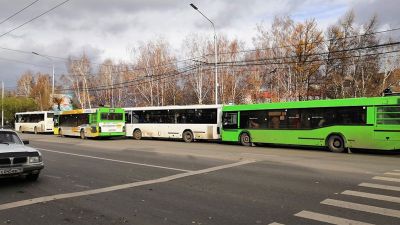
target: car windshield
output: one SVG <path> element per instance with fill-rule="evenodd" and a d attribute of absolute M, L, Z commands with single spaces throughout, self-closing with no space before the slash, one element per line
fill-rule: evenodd
<path fill-rule="evenodd" d="M 4 132 L 0 132 L 0 144 L 22 144 L 22 143 L 20 139 L 17 135 L 16 133 L 12 132 L 2 131 Z"/>

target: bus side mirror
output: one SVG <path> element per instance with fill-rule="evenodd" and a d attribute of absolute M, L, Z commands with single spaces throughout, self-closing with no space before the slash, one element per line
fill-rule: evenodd
<path fill-rule="evenodd" d="M 29 140 L 23 140 L 23 144 L 25 145 L 29 145 Z"/>

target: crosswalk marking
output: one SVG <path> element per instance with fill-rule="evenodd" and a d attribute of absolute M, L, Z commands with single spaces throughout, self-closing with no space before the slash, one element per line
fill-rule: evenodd
<path fill-rule="evenodd" d="M 366 192 L 361 192 L 355 191 L 347 190 L 341 193 L 341 194 L 354 196 L 367 198 L 372 199 L 385 201 L 397 203 L 400 203 L 400 198 L 398 197 L 384 195 L 368 193 Z"/>
<path fill-rule="evenodd" d="M 271 225 L 285 225 L 280 223 L 275 222 L 268 224 Z"/>
<path fill-rule="evenodd" d="M 400 187 L 396 186 L 392 186 L 379 184 L 369 183 L 363 183 L 359 184 L 359 186 L 366 187 L 381 189 L 395 191 L 400 191 Z"/>
<path fill-rule="evenodd" d="M 332 224 L 341 225 L 373 225 L 373 224 L 357 221 L 328 215 L 318 213 L 307 211 L 302 211 L 294 215 L 296 216 L 304 218 Z"/>
<path fill-rule="evenodd" d="M 376 176 L 371 179 L 379 180 L 388 181 L 396 182 L 400 182 L 400 179 L 398 178 L 384 177 Z"/>
<path fill-rule="evenodd" d="M 388 175 L 400 176 L 400 172 L 387 172 L 383 174 Z"/>
<path fill-rule="evenodd" d="M 321 204 L 329 205 L 343 208 L 350 209 L 367 212 L 372 213 L 393 217 L 400 218 L 400 210 L 396 210 L 378 207 L 368 205 L 349 202 L 338 200 L 331 199 L 327 199 L 323 201 L 322 200 Z"/>

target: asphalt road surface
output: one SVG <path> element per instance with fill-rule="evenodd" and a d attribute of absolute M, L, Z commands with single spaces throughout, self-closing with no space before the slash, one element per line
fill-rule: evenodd
<path fill-rule="evenodd" d="M 268 147 L 245 147 L 234 145 L 211 143 L 185 143 L 177 141 L 145 140 L 137 141 L 128 139 L 118 140 L 81 140 L 77 138 L 63 138 L 50 135 L 23 134 L 22 138 L 30 140 L 32 146 L 42 151 L 45 164 L 45 168 L 37 182 L 29 182 L 22 179 L 0 179 L 0 224 L 46 224 L 50 225 L 63 224 L 126 224 L 149 225 L 169 224 L 174 225 L 200 225 L 213 224 L 217 225 L 282 224 L 353 224 L 358 225 L 367 224 L 400 225 L 400 155 L 372 154 L 368 153 L 336 154 L 321 150 Z"/>

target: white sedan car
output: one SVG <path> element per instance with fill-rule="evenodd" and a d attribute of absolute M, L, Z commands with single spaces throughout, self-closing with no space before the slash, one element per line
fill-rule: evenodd
<path fill-rule="evenodd" d="M 0 178 L 7 177 L 21 176 L 25 176 L 28 180 L 35 181 L 39 178 L 39 175 L 44 166 L 41 153 L 37 150 L 31 147 L 26 146 L 30 141 L 22 141 L 15 131 L 3 129 L 0 129 Z"/>

